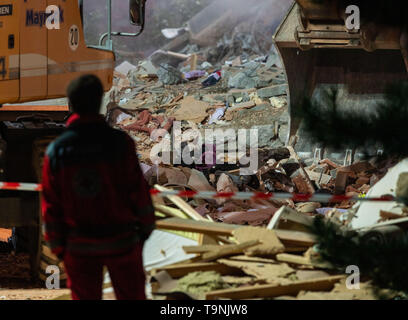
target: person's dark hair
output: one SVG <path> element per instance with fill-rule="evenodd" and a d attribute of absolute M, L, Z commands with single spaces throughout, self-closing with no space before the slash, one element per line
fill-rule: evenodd
<path fill-rule="evenodd" d="M 67 96 L 71 107 L 73 112 L 80 114 L 92 114 L 99 113 L 100 108 L 104 91 L 103 86 L 100 80 L 97 76 L 93 75 L 83 75 L 70 83 L 67 89 Z"/>

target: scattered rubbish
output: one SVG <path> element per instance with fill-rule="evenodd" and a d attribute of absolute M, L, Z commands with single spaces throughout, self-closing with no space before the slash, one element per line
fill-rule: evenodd
<path fill-rule="evenodd" d="M 226 108 L 225 107 L 223 108 L 217 108 L 213 114 L 211 116 L 209 122 L 209 124 L 212 124 L 219 120 L 224 116 Z"/>
<path fill-rule="evenodd" d="M 162 29 L 161 32 L 167 39 L 171 39 L 175 38 L 180 35 L 188 29 L 184 28 L 164 28 L 166 29 Z"/>
<path fill-rule="evenodd" d="M 211 74 L 210 74 L 208 78 L 202 82 L 203 87 L 207 87 L 212 86 L 216 84 L 220 81 L 221 77 L 221 71 L 219 70 L 215 72 Z"/>
<path fill-rule="evenodd" d="M 194 71 L 184 72 L 183 74 L 185 79 L 188 80 L 195 80 L 199 78 L 204 76 L 206 73 L 205 71 L 201 70 L 192 70 Z"/>

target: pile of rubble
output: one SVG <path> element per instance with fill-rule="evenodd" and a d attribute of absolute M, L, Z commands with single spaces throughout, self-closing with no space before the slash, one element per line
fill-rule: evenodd
<path fill-rule="evenodd" d="M 358 161 L 346 166 L 329 159 L 301 159 L 293 148 L 284 144 L 288 123 L 286 84 L 283 70 L 264 57 L 255 57 L 250 61 L 244 62 L 237 58 L 231 64 L 227 62 L 220 70 L 220 79 L 208 86 L 202 83 L 217 70 L 203 61 L 198 68 L 197 57 L 193 57 L 184 63 L 197 68 L 195 79 L 186 79 L 192 72 L 182 72 L 168 65 L 161 72 L 149 61 L 143 61 L 137 68 L 126 63 L 117 68 L 114 87 L 108 96 L 107 118 L 111 125 L 127 132 L 135 139 L 144 176 L 151 186 L 161 191 L 168 190 L 234 192 L 239 191 L 342 194 L 364 196 L 374 184 L 382 178 L 388 168 L 378 167 L 367 161 Z M 319 262 L 314 239 L 307 229 L 317 214 L 340 224 L 348 224 L 347 211 L 355 204 L 349 200 L 337 203 L 297 202 L 290 200 L 189 199 L 176 196 L 161 197 L 157 194 L 153 197 L 159 228 L 198 240 L 199 246 L 183 248 L 187 254 L 196 254 L 195 258 L 151 271 L 153 294 L 170 298 L 181 291 L 190 297 L 200 299 L 274 297 L 290 295 L 300 299 L 315 298 L 363 299 L 374 298 L 370 283 L 362 283 L 364 289 L 356 293 L 346 289 L 344 276 L 339 275 L 326 264 Z M 181 143 L 190 144 L 191 131 L 202 131 L 209 128 L 233 129 L 258 128 L 260 146 L 257 150 L 257 169 L 252 174 L 240 175 L 240 163 L 182 163 L 177 165 L 159 164 L 152 161 L 151 151 L 163 138 L 166 133 L 171 133 L 177 120 L 180 124 Z M 212 145 L 206 152 L 216 157 L 216 149 Z M 169 149 L 170 159 L 174 159 L 174 150 Z M 318 297 L 310 291 L 320 292 Z"/>
<path fill-rule="evenodd" d="M 287 146 L 289 120 L 286 77 L 277 54 L 273 49 L 266 56 L 250 50 L 240 55 L 236 50 L 215 54 L 216 47 L 199 48 L 196 44 L 188 44 L 178 51 L 160 50 L 136 66 L 126 62 L 116 67 L 114 85 L 105 98 L 106 117 L 111 126 L 124 130 L 135 140 L 143 173 L 150 186 L 159 191 L 178 190 L 183 191 L 233 193 L 238 192 L 282 192 L 302 194 L 326 194 L 364 197 L 386 173 L 391 164 L 377 165 L 368 161 L 341 163 L 337 159 L 300 158 L 293 146 Z M 338 275 L 329 264 L 320 262 L 314 238 L 308 229 L 316 216 L 322 216 L 340 225 L 349 226 L 359 205 L 347 199 L 340 203 L 296 201 L 292 199 L 240 199 L 185 197 L 174 195 L 162 196 L 154 194 L 153 199 L 156 210 L 158 228 L 196 240 L 200 245 L 184 248 L 186 253 L 196 255 L 191 259 L 150 271 L 154 297 L 206 299 L 231 298 L 236 299 L 281 297 L 290 295 L 299 299 L 317 298 L 362 299 L 374 298 L 370 282 L 360 284 L 363 290 L 355 292 L 346 289 L 344 275 Z M 250 135 L 244 137 L 243 150 L 238 146 L 220 154 L 218 145 L 229 146 L 241 129 L 256 130 L 255 144 Z M 374 223 L 405 217 L 400 212 L 396 215 L 388 210 L 383 212 Z M 241 160 L 255 153 L 256 166 L 245 166 Z M 213 140 L 199 140 L 210 129 L 217 130 Z"/>
<path fill-rule="evenodd" d="M 384 298 L 393 299 L 401 293 L 386 289 L 379 290 L 366 278 L 353 278 L 353 274 L 345 275 L 329 263 L 321 259 L 315 236 L 309 232 L 316 216 L 323 215 L 329 220 L 344 227 L 348 225 L 355 213 L 352 209 L 347 211 L 339 207 L 350 207 L 350 203 L 325 207 L 320 203 L 311 203 L 287 201 L 283 203 L 261 200 L 249 202 L 230 200 L 223 204 L 223 209 L 232 208 L 230 212 L 217 211 L 204 213 L 203 207 L 214 206 L 213 202 L 188 201 L 176 195 L 168 196 L 169 203 L 163 203 L 161 198 L 154 196 L 156 215 L 161 218 L 157 222 L 158 229 L 196 239 L 200 245 L 182 247 L 186 254 L 194 254 L 191 258 L 177 263 L 150 270 L 150 281 L 153 297 L 157 299 L 204 299 L 208 300 L 221 299 L 342 299 L 378 299 L 379 293 Z M 381 233 L 389 226 L 395 227 L 407 225 L 406 208 L 394 202 L 388 202 L 378 205 L 367 214 L 362 211 L 358 220 L 363 220 L 368 216 L 378 216 L 377 223 L 360 231 L 368 238 L 380 240 L 385 235 Z M 375 181 L 380 173 L 373 166 L 366 162 L 360 162 L 346 167 L 338 167 L 330 171 L 337 171 L 337 177 L 347 176 L 331 181 L 333 188 L 345 187 L 343 180 L 350 184 L 346 188 L 354 189 L 368 188 L 365 182 Z M 391 169 L 378 185 L 385 182 L 393 188 L 397 185 L 397 193 L 406 192 L 406 183 L 394 179 L 402 174 L 406 180 L 407 160 Z M 374 187 L 377 196 L 383 195 L 385 189 L 381 192 Z M 165 191 L 164 187 L 156 185 L 156 190 Z M 320 166 L 332 163 L 327 159 Z"/>
<path fill-rule="evenodd" d="M 242 191 L 285 192 L 308 194 L 319 193 L 363 195 L 385 174 L 384 168 L 378 168 L 365 160 L 346 166 L 327 159 L 300 159 L 293 147 L 283 146 L 288 132 L 287 89 L 283 69 L 268 61 L 273 58 L 255 57 L 249 62 L 242 63 L 239 56 L 230 66 L 228 62 L 220 69 L 221 79 L 213 85 L 206 87 L 201 83 L 216 70 L 212 68 L 205 70 L 196 66 L 197 57 L 183 63 L 195 65 L 201 75 L 192 80 L 184 80 L 177 69 L 168 65 L 163 74 L 149 61 L 144 61 L 137 67 L 124 63 L 117 68 L 114 87 L 108 96 L 110 101 L 107 105 L 107 119 L 111 125 L 127 132 L 134 138 L 145 175 L 151 186 L 157 184 L 183 190 L 230 192 Z M 196 148 L 193 132 L 204 133 L 206 129 L 221 129 L 223 134 L 231 128 L 235 133 L 240 129 L 257 129 L 258 136 L 257 161 L 256 169 L 251 174 L 241 175 L 239 159 L 225 159 L 221 162 L 215 161 L 186 164 L 182 158 L 178 165 L 156 163 L 152 157 L 152 149 L 159 144 L 165 134 L 171 135 L 175 121 L 180 123 L 179 133 L 182 146 Z M 193 206 L 202 216 L 209 215 L 214 220 L 237 224 L 266 225 L 276 210 L 284 204 L 303 213 L 312 214 L 329 212 L 323 207 L 347 209 L 353 205 L 348 201 L 339 204 L 297 203 L 290 201 L 270 201 L 268 205 L 244 201 L 227 201 L 218 199 L 213 201 L 193 200 Z M 216 144 L 210 145 L 203 144 L 199 146 L 206 155 L 217 157 Z M 178 84 L 166 85 L 159 78 L 173 82 L 174 74 L 180 75 Z M 175 159 L 175 149 L 170 147 L 168 159 Z M 248 142 L 247 151 L 252 146 Z M 254 210 L 250 215 L 247 210 Z M 221 141 L 227 145 L 228 141 Z"/>
<path fill-rule="evenodd" d="M 208 300 L 223 299 L 269 299 L 273 298 L 292 299 L 376 299 L 375 290 L 369 281 L 359 283 L 359 290 L 349 290 L 346 283 L 346 276 L 333 269 L 330 264 L 320 262 L 318 252 L 313 248 L 314 238 L 305 231 L 313 218 L 301 214 L 286 207 L 282 207 L 266 228 L 217 223 L 176 218 L 158 220 L 158 227 L 169 230 L 188 230 L 192 232 L 202 232 L 206 234 L 203 245 L 182 247 L 186 253 L 195 254 L 194 258 L 174 264 L 155 269 L 150 272 L 150 281 L 153 296 L 157 299 L 204 299 Z M 383 290 L 382 294 L 391 298 L 396 294 L 388 290 Z M 231 242 L 231 236 L 237 242 Z"/>

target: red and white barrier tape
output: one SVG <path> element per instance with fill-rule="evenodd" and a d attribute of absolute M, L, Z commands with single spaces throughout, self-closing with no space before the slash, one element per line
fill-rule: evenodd
<path fill-rule="evenodd" d="M 30 183 L 23 183 L 5 182 L 0 182 L 0 190 L 7 190 L 26 191 L 40 191 L 42 190 L 42 186 L 40 184 Z"/>
<path fill-rule="evenodd" d="M 230 199 L 245 200 L 254 199 L 252 200 L 261 199 L 265 200 L 276 199 L 281 199 L 279 200 L 290 199 L 299 202 L 310 202 L 308 201 L 332 203 L 333 202 L 340 202 L 348 200 L 355 201 L 374 201 L 381 202 L 398 201 L 395 197 L 391 196 L 375 197 L 355 196 L 320 194 L 303 194 L 281 193 L 244 192 L 219 192 L 203 191 L 199 192 L 191 191 L 180 191 L 174 190 L 164 191 L 160 191 L 156 189 L 151 189 L 151 194 L 163 196 L 176 195 L 182 197 L 192 198 L 209 199 L 225 198 Z"/>
<path fill-rule="evenodd" d="M 175 190 L 161 191 L 155 189 L 150 190 L 151 195 L 169 196 L 173 195 L 190 198 L 209 199 L 225 198 L 228 199 L 246 200 L 253 199 L 253 200 L 260 199 L 266 200 L 275 199 L 281 199 L 279 200 L 290 199 L 299 202 L 306 202 L 310 201 L 319 202 L 332 203 L 346 201 L 369 201 L 384 202 L 397 201 L 399 200 L 392 196 L 375 197 L 355 196 L 320 194 L 303 194 L 281 193 L 244 192 L 221 192 L 203 191 L 199 192 L 191 191 L 179 191 Z M 0 182 L 0 190 L 6 190 L 27 191 L 38 192 L 42 190 L 41 184 L 27 183 Z"/>

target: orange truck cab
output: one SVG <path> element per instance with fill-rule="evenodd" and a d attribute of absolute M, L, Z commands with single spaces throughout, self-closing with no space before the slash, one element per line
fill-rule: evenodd
<path fill-rule="evenodd" d="M 113 78 L 114 60 L 113 51 L 86 47 L 80 11 L 76 0 L 30 0 L 22 1 L 0 0 L 0 104 L 7 103 L 15 103 L 61 97 L 65 95 L 66 84 L 73 79 L 84 73 L 92 73 L 97 75 L 102 81 L 106 90 L 111 87 Z M 59 28 L 48 28 L 46 23 L 51 14 L 59 14 Z M 59 8 L 48 15 L 46 11 L 49 6 Z M 55 27 L 54 21 L 49 21 L 51 27 Z"/>

